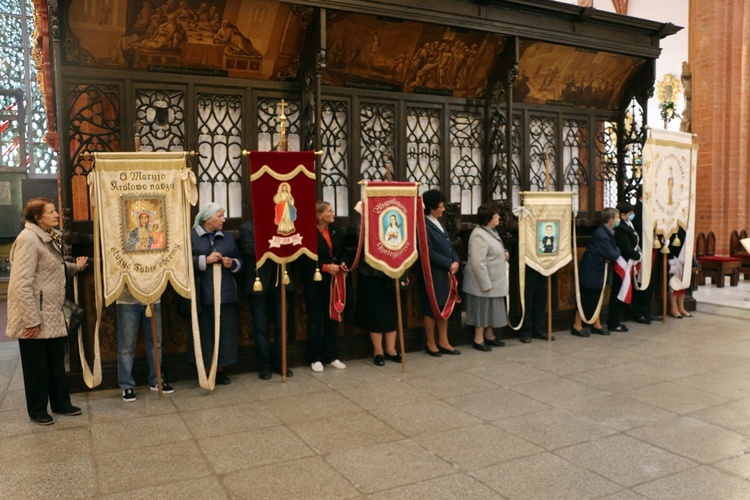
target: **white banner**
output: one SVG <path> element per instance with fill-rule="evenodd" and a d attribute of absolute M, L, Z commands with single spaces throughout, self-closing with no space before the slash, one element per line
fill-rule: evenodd
<path fill-rule="evenodd" d="M 654 234 L 663 235 L 667 241 L 681 227 L 687 232 L 683 242 L 685 259 L 690 259 L 693 254 L 694 236 L 697 147 L 691 134 L 658 129 L 649 129 L 649 136 L 643 148 L 643 182 L 642 186 L 643 220 L 642 247 L 647 254 L 653 246 Z M 683 267 L 682 275 L 673 277 L 673 289 L 684 289 L 690 285 L 691 273 L 691 265 L 688 261 Z M 651 276 L 652 259 L 644 258 L 642 263 L 640 289 L 645 289 L 649 284 Z"/>

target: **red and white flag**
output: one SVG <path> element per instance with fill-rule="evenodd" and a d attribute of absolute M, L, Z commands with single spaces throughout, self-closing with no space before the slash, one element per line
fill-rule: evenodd
<path fill-rule="evenodd" d="M 623 257 L 618 257 L 617 261 L 614 264 L 614 269 L 622 281 L 622 285 L 617 295 L 617 299 L 627 304 L 631 304 L 632 294 L 632 279 L 631 277 L 633 268 L 637 261 L 630 260 L 626 261 Z"/>

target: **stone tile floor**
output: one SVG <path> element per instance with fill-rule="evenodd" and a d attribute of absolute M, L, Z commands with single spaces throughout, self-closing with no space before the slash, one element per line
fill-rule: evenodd
<path fill-rule="evenodd" d="M 289 382 L 259 380 L 255 373 L 234 376 L 232 383 L 207 394 L 193 382 L 175 383 L 176 392 L 161 400 L 146 387 L 138 387 L 136 403 L 123 403 L 117 390 L 74 395 L 73 402 L 85 410 L 81 417 L 57 417 L 53 427 L 31 425 L 26 414 L 17 342 L 0 342 L 0 499 L 98 498 L 225 498 L 530 499 L 750 499 L 750 332 L 746 320 L 698 312 L 693 318 L 646 326 L 631 324 L 629 333 L 583 339 L 558 331 L 556 343 L 536 341 L 526 345 L 510 339 L 507 346 L 486 354 L 462 345 L 463 355 L 431 358 L 422 353 L 409 353 L 405 374 L 397 363 L 378 368 L 368 360 L 346 360 L 350 368 L 313 373 L 308 367 L 298 367 Z"/>

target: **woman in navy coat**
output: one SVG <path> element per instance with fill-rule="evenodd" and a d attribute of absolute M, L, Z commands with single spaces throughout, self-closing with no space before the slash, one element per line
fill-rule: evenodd
<path fill-rule="evenodd" d="M 587 317 L 591 317 L 595 312 L 603 286 L 605 270 L 609 264 L 620 257 L 620 250 L 617 246 L 615 240 L 614 229 L 619 220 L 619 211 L 614 208 L 605 208 L 601 213 L 602 224 L 595 230 L 585 251 L 579 266 L 580 295 L 583 312 Z M 577 310 L 571 334 L 582 337 L 589 337 L 589 333 L 582 330 L 582 318 Z M 599 315 L 593 321 L 592 332 L 604 335 L 609 335 L 608 331 L 602 328 Z"/>
<path fill-rule="evenodd" d="M 450 287 L 450 278 L 459 270 L 459 257 L 450 240 L 447 233 L 438 220 L 445 210 L 444 204 L 446 200 L 444 195 L 436 190 L 429 190 L 422 194 L 426 219 L 426 231 L 429 250 L 429 255 L 421 258 L 429 258 L 431 269 L 431 274 L 438 307 L 442 310 L 448 300 Z M 448 339 L 448 319 L 436 318 L 431 308 L 425 287 L 422 296 L 422 305 L 426 335 L 426 353 L 432 356 L 439 357 L 443 354 L 458 355 L 460 351 L 452 347 Z M 436 324 L 438 329 L 438 346 L 435 345 L 434 332 Z"/>

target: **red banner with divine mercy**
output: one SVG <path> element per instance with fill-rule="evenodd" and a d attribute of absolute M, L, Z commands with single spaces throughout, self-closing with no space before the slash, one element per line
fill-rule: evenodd
<path fill-rule="evenodd" d="M 363 185 L 363 221 L 365 260 L 369 265 L 393 278 L 398 278 L 416 261 L 418 256 L 416 235 L 417 217 L 420 206 L 418 202 L 418 185 L 414 182 L 369 182 Z"/>
<path fill-rule="evenodd" d="M 315 152 L 311 151 L 301 152 L 265 152 L 253 151 L 250 155 L 251 193 L 256 244 L 256 259 L 258 268 L 268 259 L 281 263 L 290 263 L 303 254 L 317 261 Z"/>

